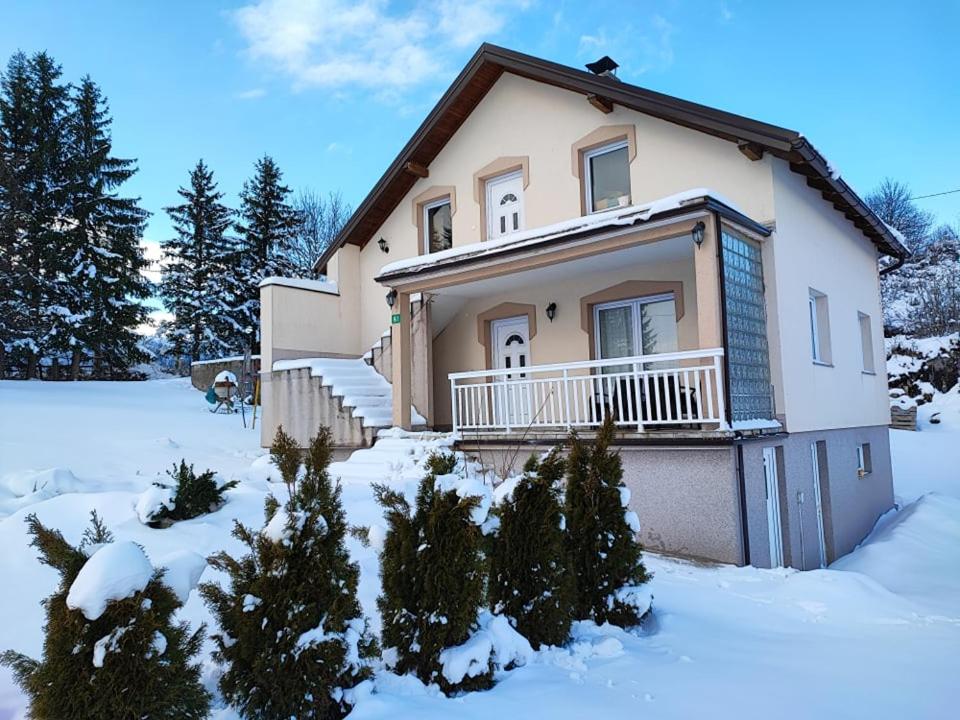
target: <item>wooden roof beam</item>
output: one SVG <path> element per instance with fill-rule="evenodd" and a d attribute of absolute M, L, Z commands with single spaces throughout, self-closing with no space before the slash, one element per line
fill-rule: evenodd
<path fill-rule="evenodd" d="M 613 102 L 607 98 L 594 94 L 588 94 L 587 97 L 588 102 L 595 108 L 605 114 L 610 114 L 613 110 Z"/>
<path fill-rule="evenodd" d="M 759 161 L 764 156 L 764 148 L 758 143 L 746 141 L 739 141 L 737 145 L 740 152 L 752 161 Z"/>
<path fill-rule="evenodd" d="M 429 170 L 425 165 L 411 161 L 409 161 L 404 166 L 405 171 L 419 178 L 427 178 L 429 175 Z"/>

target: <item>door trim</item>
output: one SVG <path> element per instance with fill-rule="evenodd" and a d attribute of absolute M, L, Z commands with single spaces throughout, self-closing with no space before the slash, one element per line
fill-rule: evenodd
<path fill-rule="evenodd" d="M 780 510 L 779 483 L 779 471 L 776 450 L 775 446 L 763 447 L 763 459 L 768 537 L 771 568 L 784 567 L 784 556 L 782 522 Z"/>
<path fill-rule="evenodd" d="M 823 512 L 822 493 L 822 481 L 820 467 L 818 445 L 817 441 L 811 442 L 812 470 L 812 477 L 818 530 L 819 552 L 819 568 L 827 568 L 827 552 L 825 536 L 825 528 Z"/>

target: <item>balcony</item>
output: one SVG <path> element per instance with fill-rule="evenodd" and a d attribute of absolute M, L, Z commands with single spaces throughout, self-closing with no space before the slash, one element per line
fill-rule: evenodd
<path fill-rule="evenodd" d="M 490 369 L 449 374 L 453 430 L 464 436 L 522 433 L 554 433 L 597 428 L 610 413 L 619 429 L 640 433 L 669 430 L 690 432 L 727 431 L 723 370 L 723 348 L 679 352 L 505 369 Z"/>

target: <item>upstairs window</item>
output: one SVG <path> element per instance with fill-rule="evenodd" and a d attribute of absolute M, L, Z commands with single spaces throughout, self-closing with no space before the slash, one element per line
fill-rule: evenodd
<path fill-rule="evenodd" d="M 870 316 L 862 312 L 858 312 L 858 317 L 861 343 L 862 353 L 862 368 L 865 373 L 875 373 L 872 331 Z"/>
<path fill-rule="evenodd" d="M 424 251 L 428 253 L 433 253 L 452 248 L 452 224 L 451 203 L 449 197 L 423 205 Z"/>
<path fill-rule="evenodd" d="M 629 169 L 629 153 L 627 140 L 623 140 L 584 152 L 584 181 L 587 212 L 594 212 L 631 205 Z"/>
<path fill-rule="evenodd" d="M 814 363 L 826 365 L 831 364 L 831 355 L 828 304 L 826 295 L 811 288 L 809 292 L 808 303 L 812 357 Z"/>

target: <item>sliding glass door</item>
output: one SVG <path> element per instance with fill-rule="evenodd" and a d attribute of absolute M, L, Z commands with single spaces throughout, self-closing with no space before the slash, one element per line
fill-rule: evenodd
<path fill-rule="evenodd" d="M 676 314 L 675 302 L 672 293 L 601 304 L 594 307 L 596 354 L 597 359 L 605 359 L 672 352 L 678 349 Z M 627 365 L 608 368 L 604 372 L 624 372 L 630 369 Z M 656 365 L 645 364 L 645 370 Z"/>

